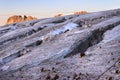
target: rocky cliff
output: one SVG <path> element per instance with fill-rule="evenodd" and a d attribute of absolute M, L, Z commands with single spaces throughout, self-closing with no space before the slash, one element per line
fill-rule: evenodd
<path fill-rule="evenodd" d="M 13 25 L 12 24 L 5 27 L 0 28 L 0 80 L 119 80 L 120 78 L 120 9 L 114 9 L 116 10 L 112 10 L 97 12 L 90 13 L 83 15 L 76 14 L 72 15 L 58 17 L 41 19 L 35 20 L 33 21 L 17 23 Z"/>
<path fill-rule="evenodd" d="M 23 17 L 19 15 L 14 15 L 16 16 L 9 17 L 6 23 L 6 24 L 10 24 L 20 22 L 28 21 L 32 20 L 36 20 L 37 18 L 30 16 L 28 16 L 24 15 Z"/>

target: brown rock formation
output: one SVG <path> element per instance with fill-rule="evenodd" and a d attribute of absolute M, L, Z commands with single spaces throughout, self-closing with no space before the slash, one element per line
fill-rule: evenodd
<path fill-rule="evenodd" d="M 89 12 L 85 11 L 82 11 L 78 12 L 74 12 L 74 14 L 87 14 Z"/>
<path fill-rule="evenodd" d="M 63 15 L 64 14 L 59 14 L 55 15 L 55 17 L 59 17 Z"/>
<path fill-rule="evenodd" d="M 22 22 L 32 20 L 36 20 L 37 18 L 30 16 L 27 17 L 25 14 L 24 17 L 23 17 L 19 15 L 14 15 L 16 16 L 9 17 L 6 23 L 7 24 L 15 23 L 18 22 Z"/>
<path fill-rule="evenodd" d="M 74 14 L 87 14 L 89 12 L 85 11 L 81 11 L 77 12 L 72 13 Z M 64 15 L 60 13 L 54 16 L 55 17 L 59 17 Z"/>

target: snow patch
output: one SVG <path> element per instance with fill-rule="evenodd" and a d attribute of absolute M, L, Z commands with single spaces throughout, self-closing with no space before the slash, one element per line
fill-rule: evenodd
<path fill-rule="evenodd" d="M 17 26 L 15 26 L 9 25 L 11 26 L 7 26 L 10 27 L 11 30 L 13 30 L 17 29 Z"/>
<path fill-rule="evenodd" d="M 59 35 L 59 34 L 64 32 L 68 30 L 71 30 L 78 27 L 78 25 L 74 23 L 68 23 L 68 24 L 64 26 L 61 28 L 55 30 L 43 36 L 42 35 L 40 39 L 43 41 L 55 35 Z"/>
<path fill-rule="evenodd" d="M 111 30 L 107 31 L 104 35 L 105 35 L 104 38 L 103 42 L 108 42 L 114 40 L 116 38 L 120 38 L 120 33 L 119 35 L 120 29 L 120 25 L 116 27 Z"/>
<path fill-rule="evenodd" d="M 82 30 L 74 32 L 76 34 L 82 33 L 90 30 L 86 29 L 83 29 L 85 30 Z"/>
<path fill-rule="evenodd" d="M 4 66 L 0 69 L 3 71 L 7 70 L 9 67 L 10 66 Z"/>
<path fill-rule="evenodd" d="M 68 30 L 71 30 L 78 27 L 78 24 L 73 23 L 69 23 L 67 24 L 61 28 L 57 29 L 56 30 L 49 33 L 49 35 L 57 35 L 64 32 Z"/>

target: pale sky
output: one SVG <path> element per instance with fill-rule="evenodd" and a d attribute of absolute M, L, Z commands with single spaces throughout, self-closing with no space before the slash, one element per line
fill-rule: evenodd
<path fill-rule="evenodd" d="M 65 14 L 69 14 L 75 12 L 75 11 L 79 11 L 84 10 L 89 12 L 100 11 L 112 9 L 115 9 L 120 8 L 120 0 L 0 0 L 0 25 L 4 25 L 8 17 L 15 15 L 30 15 L 38 18 L 51 17 L 59 13 Z"/>

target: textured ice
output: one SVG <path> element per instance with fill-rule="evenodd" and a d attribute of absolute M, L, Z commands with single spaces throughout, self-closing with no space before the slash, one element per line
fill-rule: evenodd
<path fill-rule="evenodd" d="M 4 71 L 8 69 L 10 67 L 8 66 L 4 66 L 0 69 Z"/>
<path fill-rule="evenodd" d="M 61 28 L 57 29 L 54 31 L 50 32 L 49 36 L 50 35 L 57 35 L 68 30 L 71 30 L 78 27 L 78 24 L 73 23 L 69 23 L 67 24 Z"/>
<path fill-rule="evenodd" d="M 114 30 L 111 30 L 107 31 L 104 35 L 105 35 L 104 38 L 103 42 L 104 40 L 104 42 L 108 42 L 117 38 L 120 38 L 120 33 L 119 35 L 120 29 L 120 25 L 114 28 L 112 29 Z"/>
<path fill-rule="evenodd" d="M 17 26 L 13 26 L 11 25 L 9 26 L 11 30 L 13 30 L 17 29 Z"/>

